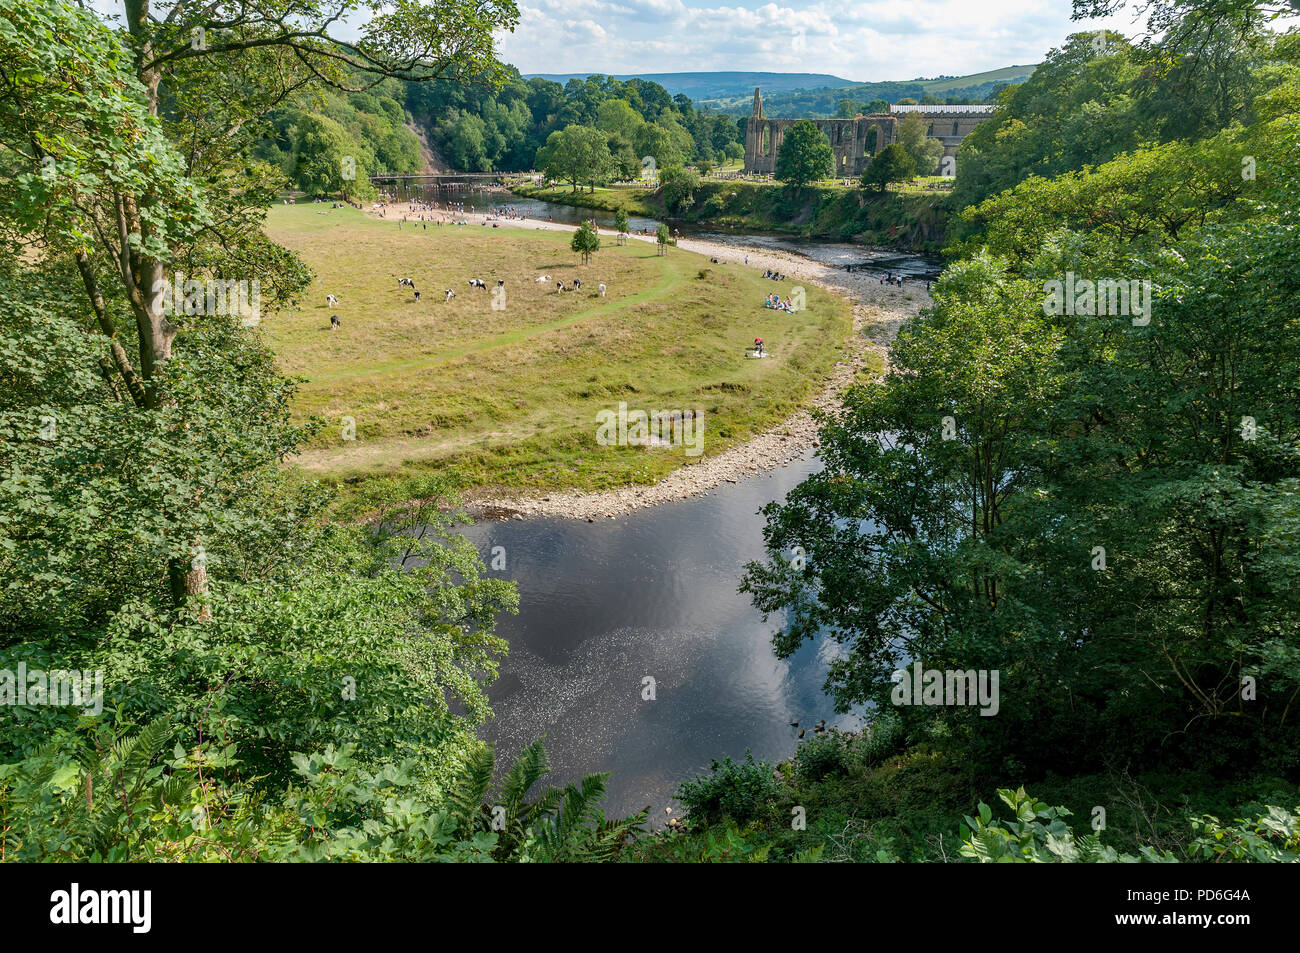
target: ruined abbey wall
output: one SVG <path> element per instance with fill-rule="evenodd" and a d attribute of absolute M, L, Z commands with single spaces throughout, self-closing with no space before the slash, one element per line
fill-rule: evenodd
<path fill-rule="evenodd" d="M 849 119 L 812 120 L 828 138 L 835 156 L 836 176 L 860 176 L 873 155 L 896 140 L 896 118 L 890 115 L 879 114 Z M 747 120 L 745 166 L 746 172 L 771 173 L 775 171 L 776 161 L 785 131 L 799 119 L 768 119 L 752 116 Z M 876 129 L 874 145 L 870 143 L 872 127 Z"/>
<path fill-rule="evenodd" d="M 927 123 L 927 135 L 944 143 L 944 157 L 954 157 L 963 138 L 978 125 L 993 116 L 992 107 L 975 106 L 893 106 L 889 113 L 863 115 L 850 119 L 810 119 L 827 137 L 834 153 L 835 175 L 857 177 L 861 175 L 874 155 L 897 140 L 898 125 L 910 112 L 918 112 Z M 747 119 L 744 168 L 751 173 L 774 173 L 784 133 L 798 119 L 770 119 L 763 117 L 760 91 L 755 89 L 753 114 Z M 942 168 L 942 158 L 940 169 L 930 170 L 925 174 L 937 174 Z M 876 129 L 873 142 L 871 129 Z"/>

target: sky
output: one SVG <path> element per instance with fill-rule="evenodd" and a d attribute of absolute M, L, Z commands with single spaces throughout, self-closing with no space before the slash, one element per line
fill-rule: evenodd
<path fill-rule="evenodd" d="M 1134 37 L 1143 25 L 1130 11 L 1104 20 L 1070 21 L 1071 0 L 788 0 L 713 5 L 709 0 L 517 0 L 521 20 L 515 32 L 499 35 L 500 57 L 524 73 L 647 73 L 713 71 L 821 72 L 860 82 L 971 74 L 1007 66 L 1037 63 L 1071 33 L 1109 28 Z M 86 0 L 99 13 L 121 13 L 122 0 Z M 357 35 L 355 27 L 345 25 L 334 33 L 349 40 Z M 170 6 L 165 0 L 153 0 L 157 10 Z"/>
<path fill-rule="evenodd" d="M 1070 21 L 1071 0 L 787 0 L 783 2 L 724 4 L 678 0 L 518 0 L 521 16 L 516 32 L 501 36 L 501 57 L 524 73 L 600 72 L 612 74 L 735 70 L 828 73 L 858 82 L 972 74 L 1005 66 L 1039 63 L 1050 48 L 1060 45 L 1070 33 L 1109 28 L 1131 36 L 1140 31 L 1132 13 L 1098 21 Z"/>

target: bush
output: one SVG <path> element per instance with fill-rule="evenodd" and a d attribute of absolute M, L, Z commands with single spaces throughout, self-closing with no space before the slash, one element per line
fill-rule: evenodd
<path fill-rule="evenodd" d="M 796 775 L 802 781 L 819 781 L 832 774 L 843 774 L 846 769 L 850 750 L 845 738 L 836 732 L 832 731 L 825 734 L 817 734 L 800 743 L 792 764 Z"/>
<path fill-rule="evenodd" d="M 692 819 L 713 823 L 725 817 L 742 823 L 758 816 L 777 799 L 779 788 L 773 776 L 773 766 L 767 762 L 755 761 L 751 751 L 747 750 L 745 760 L 739 763 L 726 756 L 722 761 L 713 760 L 711 766 L 712 776 L 702 776 L 681 783 L 676 796 L 686 807 Z"/>
<path fill-rule="evenodd" d="M 1249 819 L 1237 818 L 1234 826 L 1224 826 L 1213 816 L 1205 815 L 1190 822 L 1199 836 L 1190 844 L 1183 857 L 1151 846 L 1142 846 L 1137 854 L 1121 853 L 1101 843 L 1098 832 L 1080 836 L 1063 820 L 1072 813 L 1062 806 L 1050 806 L 1028 795 L 1023 787 L 1015 791 L 999 788 L 998 795 L 1016 817 L 1012 822 L 993 821 L 991 808 L 981 801 L 977 817 L 964 818 L 970 833 L 964 834 L 961 856 L 984 862 L 1042 863 L 1046 862 L 1087 863 L 1143 862 L 1162 863 L 1197 861 L 1214 863 L 1239 861 L 1300 863 L 1300 808 L 1293 812 L 1276 806 L 1265 806 L 1264 811 Z"/>
<path fill-rule="evenodd" d="M 906 742 L 906 732 L 897 711 L 885 710 L 879 712 L 854 745 L 854 754 L 857 761 L 864 766 L 877 764 L 902 750 Z"/>
<path fill-rule="evenodd" d="M 684 212 L 694 204 L 694 194 L 700 185 L 700 177 L 695 171 L 678 167 L 669 167 L 660 171 L 660 181 L 664 203 L 667 209 L 674 212 Z"/>
<path fill-rule="evenodd" d="M 710 217 L 716 216 L 724 212 L 726 207 L 726 201 L 721 193 L 716 192 L 707 198 L 701 207 L 701 213 L 703 216 Z"/>

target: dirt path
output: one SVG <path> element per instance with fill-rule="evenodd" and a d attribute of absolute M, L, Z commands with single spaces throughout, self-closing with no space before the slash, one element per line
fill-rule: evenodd
<path fill-rule="evenodd" d="M 685 465 L 654 484 L 593 492 L 552 492 L 544 496 L 504 497 L 487 492 L 469 497 L 468 510 L 481 518 L 553 516 L 591 520 L 612 518 L 640 508 L 699 495 L 729 482 L 788 463 L 816 445 L 817 431 L 811 409 L 831 410 L 838 406 L 840 396 L 874 354 L 887 362 L 887 349 L 902 324 L 930 303 L 924 284 L 916 280 L 899 289 L 867 274 L 846 272 L 791 252 L 686 238 L 677 240 L 677 248 L 760 270 L 776 270 L 788 278 L 774 285 L 774 290 L 788 294 L 792 281 L 808 281 L 851 300 L 854 331 L 844 343 L 841 357 L 808 407 L 741 445 Z M 537 220 L 496 218 L 482 213 L 465 213 L 454 217 L 480 227 L 486 221 L 503 227 L 573 231 L 578 226 Z M 388 205 L 386 220 L 400 220 L 403 215 L 418 222 L 420 213 L 408 205 Z M 654 243 L 652 237 L 633 235 L 629 239 Z M 615 238 L 615 231 L 601 228 L 600 235 Z M 451 217 L 445 212 L 429 214 Z"/>

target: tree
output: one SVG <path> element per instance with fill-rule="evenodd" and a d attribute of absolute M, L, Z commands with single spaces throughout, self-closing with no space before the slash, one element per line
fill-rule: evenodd
<path fill-rule="evenodd" d="M 835 114 L 837 118 L 853 118 L 858 115 L 861 110 L 861 104 L 851 99 L 844 98 L 838 101 Z"/>
<path fill-rule="evenodd" d="M 603 131 L 621 134 L 629 143 L 634 142 L 639 128 L 646 122 L 624 99 L 607 99 L 597 108 L 595 126 Z"/>
<path fill-rule="evenodd" d="M 576 252 L 581 253 L 584 265 L 589 263 L 591 255 L 600 249 L 601 241 L 598 232 L 587 222 L 583 222 L 575 232 L 571 241 L 571 249 Z"/>
<path fill-rule="evenodd" d="M 299 91 L 323 85 L 346 89 L 352 76 L 362 76 L 359 86 L 376 85 L 391 75 L 414 81 L 473 77 L 493 82 L 504 74 L 494 55 L 493 30 L 513 28 L 519 19 L 513 0 L 450 0 L 393 7 L 370 0 L 236 0 L 218 4 L 176 2 L 160 15 L 150 0 L 123 0 L 125 34 L 119 35 L 64 2 L 34 0 L 0 5 L 0 20 L 15 28 L 0 43 L 32 68 L 10 92 L 6 145 L 13 149 L 12 171 L 32 176 L 28 198 L 44 193 L 56 215 L 44 222 L 27 217 L 19 222 L 24 240 L 47 242 L 49 252 L 75 264 L 97 331 L 116 341 L 120 329 L 140 345 L 137 354 L 115 347 L 110 371 L 141 411 L 158 411 L 174 399 L 165 380 L 179 330 L 154 290 L 176 271 L 213 274 L 258 271 L 269 307 L 299 291 L 307 276 L 299 261 L 266 240 L 261 227 L 266 207 L 282 184 L 273 167 L 249 160 L 248 151 L 274 108 Z M 185 555 L 198 542 L 177 540 L 168 569 L 177 603 L 207 590 L 206 574 Z M 329 33 L 345 14 L 363 10 L 372 13 L 351 41 Z M 39 108 L 57 112 L 62 133 L 41 134 L 30 125 Z M 67 44 L 15 42 L 13 38 L 53 32 L 67 33 Z M 67 62 L 95 59 L 69 75 Z M 172 151 L 167 140 L 183 142 L 185 149 Z M 200 200 L 205 189 L 215 201 Z"/>
<path fill-rule="evenodd" d="M 613 165 L 613 173 L 618 179 L 627 180 L 634 180 L 638 177 L 641 167 L 641 160 L 637 155 L 630 141 L 620 133 L 615 132 L 608 134 L 607 142 Z"/>
<path fill-rule="evenodd" d="M 665 205 L 670 211 L 680 212 L 690 208 L 694 203 L 694 194 L 700 185 L 700 177 L 695 171 L 679 167 L 669 167 L 660 171 L 660 181 Z"/>
<path fill-rule="evenodd" d="M 589 184 L 593 190 L 596 182 L 605 180 L 613 172 L 614 160 L 610 154 L 606 134 L 590 126 L 571 125 L 549 135 L 545 145 L 537 152 L 536 166 L 552 178 L 570 182 L 575 193 L 581 184 Z"/>
<path fill-rule="evenodd" d="M 628 213 L 624 208 L 618 208 L 615 213 L 615 224 L 618 234 L 618 241 L 620 245 L 626 244 L 627 236 L 630 225 Z"/>
<path fill-rule="evenodd" d="M 828 140 L 811 120 L 801 120 L 792 124 L 785 132 L 778 155 L 775 172 L 776 177 L 792 187 L 800 188 L 830 175 L 833 171 L 834 155 Z"/>
<path fill-rule="evenodd" d="M 931 175 L 937 171 L 939 159 L 943 152 L 943 144 L 937 139 L 926 137 L 927 123 L 919 113 L 911 113 L 898 124 L 897 140 L 912 158 L 916 174 Z"/>
<path fill-rule="evenodd" d="M 861 180 L 864 187 L 875 186 L 878 191 L 883 192 L 889 183 L 905 181 L 913 177 L 915 173 L 915 166 L 911 157 L 899 143 L 893 143 L 883 149 L 873 157 L 864 172 Z"/>
<path fill-rule="evenodd" d="M 666 249 L 671 239 L 670 233 L 667 225 L 661 223 L 657 226 L 656 233 L 656 239 L 658 250 L 658 254 L 662 256 L 666 255 Z"/>
<path fill-rule="evenodd" d="M 352 196 L 372 193 L 368 175 L 375 161 L 367 149 L 363 149 L 338 123 L 328 117 L 305 114 L 298 119 L 297 138 L 294 144 L 294 175 L 299 187 L 307 194 L 313 196 Z"/>
<path fill-rule="evenodd" d="M 685 156 L 680 147 L 668 130 L 658 122 L 648 122 L 638 128 L 634 142 L 635 149 L 643 159 L 648 156 L 653 157 L 657 168 L 662 168 L 683 163 Z"/>

